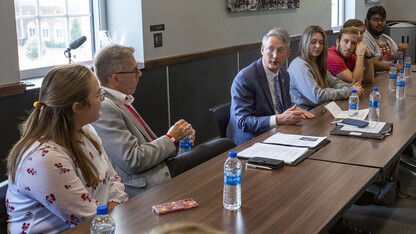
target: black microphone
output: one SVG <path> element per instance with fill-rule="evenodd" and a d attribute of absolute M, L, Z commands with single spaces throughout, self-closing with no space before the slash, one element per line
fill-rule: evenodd
<path fill-rule="evenodd" d="M 81 36 L 70 43 L 69 46 L 64 52 L 65 53 L 69 52 L 70 50 L 79 48 L 87 39 L 87 37 L 85 36 Z"/>

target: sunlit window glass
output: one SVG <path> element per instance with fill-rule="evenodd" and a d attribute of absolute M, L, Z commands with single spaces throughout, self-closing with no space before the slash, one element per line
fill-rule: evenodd
<path fill-rule="evenodd" d="M 19 61 L 20 70 L 25 70 L 45 67 L 68 63 L 68 59 L 64 55 L 64 51 L 72 41 L 82 36 L 87 36 L 87 41 L 79 48 L 72 51 L 72 60 L 75 62 L 81 62 L 91 60 L 93 51 L 92 42 L 93 34 L 91 0 L 14 0 L 15 8 Z"/>

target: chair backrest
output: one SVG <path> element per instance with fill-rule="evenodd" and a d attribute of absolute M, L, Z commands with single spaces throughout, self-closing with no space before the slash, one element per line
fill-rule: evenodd
<path fill-rule="evenodd" d="M 0 185 L 0 233 L 7 233 L 7 223 L 8 217 L 7 210 L 6 206 L 5 201 L 8 185 L 7 183 L 0 183 L 3 185 Z"/>
<path fill-rule="evenodd" d="M 226 136 L 226 131 L 230 116 L 230 103 L 223 103 L 225 104 L 220 104 L 213 107 L 209 109 L 212 112 L 218 128 L 219 134 L 221 138 L 225 138 Z"/>

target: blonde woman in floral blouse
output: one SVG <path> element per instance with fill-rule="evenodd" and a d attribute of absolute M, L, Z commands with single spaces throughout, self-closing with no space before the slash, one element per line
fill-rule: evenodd
<path fill-rule="evenodd" d="M 6 199 L 6 204 L 9 216 L 8 227 L 10 233 L 54 233 L 61 232 L 78 224 L 95 214 L 97 206 L 106 204 L 111 208 L 128 199 L 121 180 L 110 163 L 99 138 L 90 123 L 98 119 L 101 102 L 104 98 L 104 94 L 92 72 L 87 67 L 80 65 L 67 65 L 57 67 L 49 72 L 44 79 L 40 90 L 39 101 L 27 120 L 22 126 L 22 134 L 20 139 L 13 148 L 8 157 L 9 184 Z"/>

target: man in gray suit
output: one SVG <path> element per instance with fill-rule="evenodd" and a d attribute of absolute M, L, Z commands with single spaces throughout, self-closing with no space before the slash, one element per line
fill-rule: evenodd
<path fill-rule="evenodd" d="M 166 135 L 157 137 L 131 104 L 135 100 L 132 96 L 136 89 L 139 79 L 142 74 L 133 55 L 135 48 L 116 45 L 111 45 L 100 50 L 95 56 L 94 66 L 96 75 L 106 93 L 106 98 L 101 105 L 101 118 L 92 124 L 103 141 L 103 146 L 126 187 L 126 191 L 131 197 L 148 188 L 161 183 L 209 159 L 202 156 L 187 154 L 176 155 L 178 143 L 181 139 L 190 134 L 193 143 L 195 132 L 190 124 L 183 120 L 178 121 L 168 131 Z"/>

